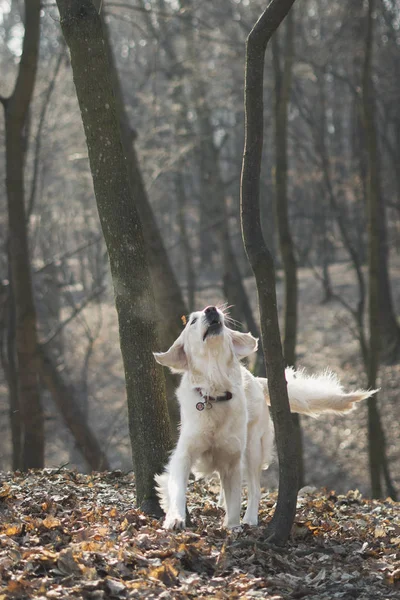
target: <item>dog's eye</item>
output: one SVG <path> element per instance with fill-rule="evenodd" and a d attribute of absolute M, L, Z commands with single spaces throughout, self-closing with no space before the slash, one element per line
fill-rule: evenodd
<path fill-rule="evenodd" d="M 192 324 L 196 323 L 197 319 L 197 317 L 194 317 L 191 322 L 190 325 L 194 325 Z"/>

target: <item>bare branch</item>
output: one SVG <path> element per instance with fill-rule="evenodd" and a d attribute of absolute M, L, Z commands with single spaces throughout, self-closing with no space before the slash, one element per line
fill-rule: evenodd
<path fill-rule="evenodd" d="M 42 136 L 43 128 L 45 123 L 47 111 L 49 106 L 51 97 L 55 86 L 56 81 L 63 59 L 66 54 L 64 43 L 56 61 L 54 72 L 47 89 L 43 103 L 39 119 L 39 123 L 36 135 L 34 158 L 33 174 L 30 194 L 27 207 L 27 219 L 29 220 L 34 207 L 39 171 Z"/>
<path fill-rule="evenodd" d="M 94 299 L 99 297 L 105 290 L 105 286 L 100 286 L 102 287 L 97 288 L 90 294 L 80 303 L 76 306 L 70 315 L 63 321 L 51 332 L 50 332 L 45 340 L 41 342 L 42 346 L 49 344 L 61 331 L 83 311 Z"/>
<path fill-rule="evenodd" d="M 41 273 L 50 267 L 67 259 L 99 242 L 103 239 L 103 235 L 99 234 L 92 239 L 78 247 L 73 250 L 65 252 L 64 254 L 57 255 L 50 261 L 38 269 L 34 271 L 35 275 Z"/>

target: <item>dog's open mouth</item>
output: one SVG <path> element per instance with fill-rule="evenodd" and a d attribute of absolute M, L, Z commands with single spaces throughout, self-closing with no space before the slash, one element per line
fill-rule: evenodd
<path fill-rule="evenodd" d="M 203 338 L 203 342 L 208 337 L 212 336 L 219 335 L 222 329 L 222 324 L 220 320 L 213 320 L 209 325 L 205 332 Z"/>

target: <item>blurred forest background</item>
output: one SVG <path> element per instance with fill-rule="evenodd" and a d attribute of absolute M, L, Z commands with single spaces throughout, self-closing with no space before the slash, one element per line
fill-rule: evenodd
<path fill-rule="evenodd" d="M 303 0 L 295 5 L 292 17 L 268 49 L 265 84 L 265 136 L 261 186 L 264 235 L 274 253 L 278 270 L 278 297 L 283 308 L 284 284 L 282 253 L 278 235 L 279 207 L 279 139 L 287 142 L 287 204 L 299 293 L 296 355 L 289 361 L 312 372 L 329 368 L 338 373 L 347 387 L 367 386 L 368 323 L 367 312 L 367 181 L 371 132 L 376 134 L 376 205 L 378 213 L 381 353 L 379 409 L 386 438 L 388 464 L 394 484 L 400 489 L 399 384 L 400 331 L 397 319 L 400 303 L 400 1 L 378 0 L 373 15 L 373 38 L 367 37 L 367 14 L 365 1 Z M 239 185 L 243 146 L 243 88 L 245 39 L 266 3 L 258 0 L 129 0 L 103 1 L 102 14 L 116 69 L 114 74 L 128 168 L 136 177 L 136 199 L 142 221 L 159 311 L 164 320 L 158 350 L 165 350 L 179 332 L 179 316 L 209 304 L 227 301 L 242 328 L 258 335 L 255 285 L 243 249 L 239 219 Z M 124 379 L 107 254 L 99 223 L 85 141 L 68 55 L 60 30 L 58 8 L 52 0 L 43 0 L 40 15 L 40 42 L 36 82 L 24 133 L 24 176 L 29 255 L 38 325 L 41 387 L 40 398 L 44 413 L 46 467 L 67 464 L 84 471 L 108 468 L 127 470 L 132 468 Z M 306 483 L 343 491 L 353 487 L 369 494 L 367 405 L 348 416 L 302 420 Z M 10 273 L 6 178 L 6 118 L 0 120 L 0 470 L 24 468 L 21 450 L 22 428 L 17 389 L 15 298 Z M 17 0 L 0 0 L 0 95 L 7 115 L 8 98 L 13 95 L 24 35 L 24 3 Z M 362 99 L 366 75 L 373 82 L 372 119 L 366 119 Z M 287 92 L 287 124 L 279 127 L 282 90 Z M 277 470 L 273 467 L 264 480 L 267 486 L 276 486 Z M 175 381 L 169 381 L 169 396 Z M 366 73 L 368 52 L 370 72 Z"/>

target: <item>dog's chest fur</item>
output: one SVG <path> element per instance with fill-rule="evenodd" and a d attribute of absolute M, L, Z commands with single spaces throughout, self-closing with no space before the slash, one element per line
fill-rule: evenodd
<path fill-rule="evenodd" d="M 177 395 L 181 409 L 181 436 L 190 448 L 195 462 L 193 471 L 200 476 L 208 475 L 215 471 L 219 471 L 234 458 L 242 455 L 246 446 L 248 415 L 247 399 L 241 373 L 239 372 L 231 379 L 229 389 L 219 388 L 213 389 L 204 382 L 201 387 L 205 394 L 217 395 L 229 390 L 232 394 L 232 399 L 226 401 L 212 402 L 210 407 L 200 411 L 196 409 L 196 405 L 201 401 L 201 396 L 194 386 L 198 381 L 194 384 L 193 380 L 188 374 L 183 376 L 181 383 L 177 391 Z"/>

